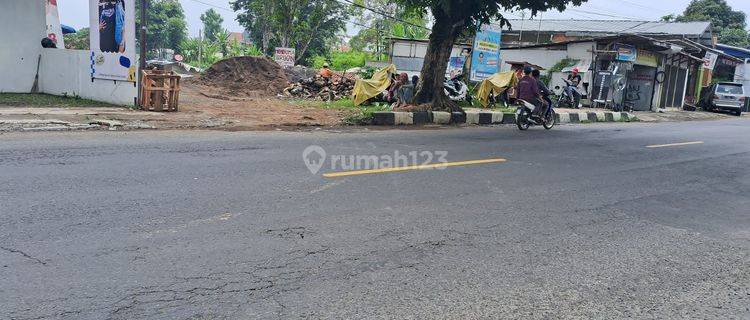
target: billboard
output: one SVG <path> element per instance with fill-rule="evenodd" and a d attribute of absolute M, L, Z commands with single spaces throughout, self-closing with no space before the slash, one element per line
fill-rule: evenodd
<path fill-rule="evenodd" d="M 91 74 L 92 78 L 134 82 L 136 78 L 135 17 L 135 0 L 89 0 L 90 24 Z"/>
<path fill-rule="evenodd" d="M 274 60 L 283 68 L 289 68 L 294 67 L 295 63 L 295 55 L 296 53 L 294 48 L 277 47 L 275 50 Z"/>
<path fill-rule="evenodd" d="M 500 61 L 501 31 L 490 26 L 486 26 L 476 33 L 473 48 L 470 75 L 470 81 L 481 81 L 499 72 Z"/>
<path fill-rule="evenodd" d="M 64 48 L 64 40 L 61 26 L 59 17 L 57 4 L 57 0 L 47 0 L 45 5 L 46 27 L 46 36 L 50 39 L 56 44 L 57 48 Z"/>

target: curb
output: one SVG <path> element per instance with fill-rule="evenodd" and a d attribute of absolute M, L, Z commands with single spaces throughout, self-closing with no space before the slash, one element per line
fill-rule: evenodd
<path fill-rule="evenodd" d="M 465 113 L 455 112 L 426 111 L 406 112 L 381 111 L 373 113 L 373 125 L 409 125 L 432 124 L 463 124 L 482 125 L 505 124 L 516 124 L 516 117 L 515 113 L 490 112 L 469 112 Z M 631 122 L 638 121 L 638 118 L 632 114 L 625 112 L 596 111 L 596 112 L 558 113 L 556 116 L 557 123 L 583 123 L 606 122 Z"/>

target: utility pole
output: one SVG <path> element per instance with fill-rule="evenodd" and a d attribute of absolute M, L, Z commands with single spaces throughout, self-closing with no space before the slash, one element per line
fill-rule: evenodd
<path fill-rule="evenodd" d="M 139 68 L 138 73 L 136 76 L 136 80 L 139 85 L 138 91 L 139 103 L 142 101 L 141 92 L 141 87 L 143 86 L 142 79 L 142 73 L 146 66 L 146 53 L 147 41 L 146 37 L 147 19 L 147 0 L 140 0 L 141 17 L 141 27 L 139 31 L 140 43 L 140 53 Z"/>

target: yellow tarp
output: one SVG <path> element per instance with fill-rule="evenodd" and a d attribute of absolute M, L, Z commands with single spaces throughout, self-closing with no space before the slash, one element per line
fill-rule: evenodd
<path fill-rule="evenodd" d="M 361 79 L 356 80 L 355 85 L 352 91 L 352 99 L 355 106 L 357 106 L 370 99 L 376 96 L 387 89 L 391 83 L 391 75 L 396 72 L 396 66 L 392 64 L 374 73 L 372 78 L 367 80 Z"/>
<path fill-rule="evenodd" d="M 482 105 L 482 106 L 487 107 L 489 103 L 489 96 L 492 91 L 496 95 L 497 95 L 503 92 L 508 88 L 516 86 L 518 80 L 515 71 L 509 71 L 494 74 L 481 82 L 477 91 L 477 97 Z"/>

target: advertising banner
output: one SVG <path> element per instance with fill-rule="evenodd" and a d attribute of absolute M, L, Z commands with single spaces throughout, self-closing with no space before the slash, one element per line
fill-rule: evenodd
<path fill-rule="evenodd" d="M 136 67 L 137 61 L 136 57 L 135 26 L 135 0 L 89 0 L 90 24 L 91 74 L 92 78 L 134 82 L 136 78 Z"/>
<path fill-rule="evenodd" d="M 617 53 L 616 59 L 619 61 L 631 62 L 635 62 L 637 58 L 637 51 L 635 46 L 623 44 L 615 44 L 615 50 Z"/>
<path fill-rule="evenodd" d="M 463 68 L 466 58 L 463 56 L 458 56 L 456 57 L 450 57 L 448 67 L 446 71 L 446 77 L 451 78 L 462 74 L 463 72 Z"/>
<path fill-rule="evenodd" d="M 708 51 L 707 51 L 705 55 L 703 60 L 704 64 L 703 65 L 704 69 L 710 70 L 714 69 L 718 59 L 718 54 Z"/>
<path fill-rule="evenodd" d="M 294 67 L 295 63 L 295 55 L 296 53 L 294 48 L 277 47 L 275 50 L 274 60 L 283 68 L 290 68 Z"/>
<path fill-rule="evenodd" d="M 57 48 L 64 48 L 64 39 L 61 26 L 59 17 L 57 4 L 57 0 L 47 0 L 45 5 L 46 21 L 46 36 L 50 39 L 55 43 Z"/>
<path fill-rule="evenodd" d="M 500 61 L 501 31 L 490 26 L 485 26 L 477 33 L 474 41 L 470 73 L 470 81 L 481 81 L 500 71 Z"/>

